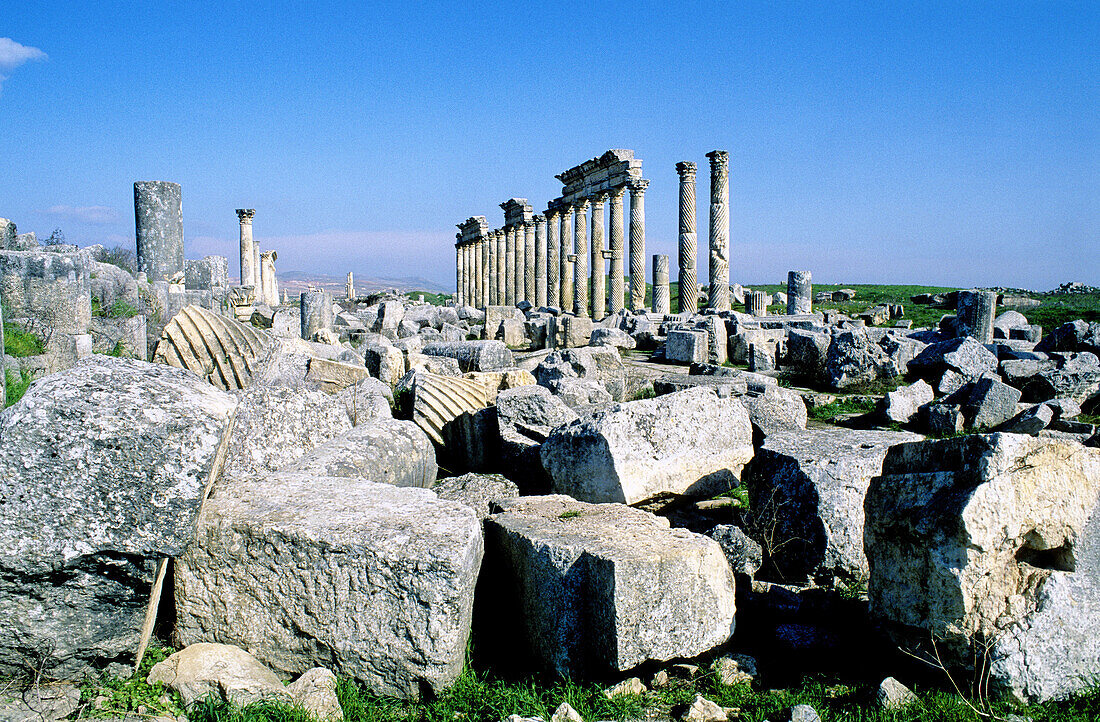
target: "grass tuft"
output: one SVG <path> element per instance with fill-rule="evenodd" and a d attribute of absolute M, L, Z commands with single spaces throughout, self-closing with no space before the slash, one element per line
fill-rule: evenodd
<path fill-rule="evenodd" d="M 6 388 L 5 407 L 11 406 L 16 403 L 22 398 L 32 382 L 33 378 L 29 372 L 22 369 L 18 375 L 9 370 L 5 370 L 5 384 Z"/>
<path fill-rule="evenodd" d="M 808 409 L 808 417 L 820 421 L 831 421 L 841 416 L 871 413 L 875 408 L 875 401 L 864 397 L 839 398 L 832 403 Z"/>

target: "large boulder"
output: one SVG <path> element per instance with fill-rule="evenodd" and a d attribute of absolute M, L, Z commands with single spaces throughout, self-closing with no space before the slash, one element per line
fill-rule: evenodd
<path fill-rule="evenodd" d="M 499 461 L 506 477 L 524 482 L 525 488 L 546 488 L 548 479 L 540 458 L 541 445 L 553 430 L 578 418 L 578 414 L 543 386 L 527 385 L 499 392 L 496 399 L 496 412 L 499 437 Z"/>
<path fill-rule="evenodd" d="M 586 504 L 564 496 L 522 497 L 503 503 L 501 511 L 486 521 L 486 573 L 494 593 L 486 599 L 492 632 L 511 665 L 532 664 L 538 669 L 558 675 L 579 677 L 602 676 L 628 670 L 646 661 L 697 656 L 726 642 L 734 632 L 734 577 L 717 542 L 682 529 L 670 529 L 667 519 L 619 504 Z"/>
<path fill-rule="evenodd" d="M 748 491 L 751 511 L 750 535 L 764 548 L 764 573 L 787 582 L 802 583 L 809 578 L 826 585 L 835 578 L 847 582 L 865 580 L 869 573 L 863 546 L 863 509 L 865 493 L 872 479 L 881 472 L 883 459 L 891 445 L 921 439 L 916 433 L 830 429 L 777 431 L 768 435 L 742 474 Z"/>
<path fill-rule="evenodd" d="M 881 347 L 869 339 L 866 333 L 859 329 L 839 333 L 832 337 L 826 356 L 824 375 L 824 381 L 829 388 L 838 390 L 865 385 L 897 377 L 899 370 L 893 358 Z"/>
<path fill-rule="evenodd" d="M 546 387 L 556 394 L 560 392 L 561 382 L 576 379 L 587 381 L 596 381 L 603 385 L 613 400 L 618 401 L 624 400 L 627 388 L 626 369 L 616 348 L 608 346 L 586 348 L 574 348 L 557 351 L 550 354 L 535 368 L 534 376 L 538 384 Z"/>
<path fill-rule="evenodd" d="M 157 560 L 180 555 L 192 538 L 195 521 L 208 486 L 220 473 L 226 437 L 238 400 L 183 369 L 98 355 L 85 359 L 69 370 L 38 380 L 19 402 L 0 414 L 0 601 L 0 674 L 14 674 L 32 659 L 52 676 L 71 677 L 92 661 L 113 658 L 136 649 Z"/>
<path fill-rule="evenodd" d="M 1091 352 L 1057 354 L 1056 368 L 1044 368 L 1022 384 L 1023 398 L 1028 401 L 1045 401 L 1060 397 L 1069 398 L 1081 403 L 1100 391 L 1100 360 Z"/>
<path fill-rule="evenodd" d="M 331 477 L 349 477 L 402 486 L 429 488 L 435 482 L 438 471 L 434 447 L 427 435 L 413 422 L 389 418 L 368 421 L 315 448 L 288 466 L 286 470 Z"/>
<path fill-rule="evenodd" d="M 887 623 L 897 642 L 915 650 L 934 641 L 936 653 L 951 670 L 970 668 L 976 658 L 988 664 L 991 684 L 1025 697 L 1042 700 L 1063 697 L 1092 683 L 1100 658 L 1100 450 L 1027 436 L 1000 433 L 897 445 L 886 454 L 881 475 L 873 481 L 867 495 L 865 540 L 870 569 L 869 591 L 873 616 Z"/>
<path fill-rule="evenodd" d="M 210 641 L 241 646 L 285 678 L 320 665 L 357 680 L 373 692 L 411 698 L 423 688 L 439 690 L 451 684 L 461 671 L 470 629 L 474 590 L 483 551 L 481 524 L 470 507 L 437 498 L 431 491 L 353 479 L 284 472 L 252 477 L 217 487 L 200 516 L 196 538 L 175 564 L 177 635 L 182 644 Z"/>
<path fill-rule="evenodd" d="M 998 368 L 997 356 L 971 337 L 967 336 L 943 341 L 927 346 L 916 358 L 909 362 L 908 370 L 944 392 L 941 382 L 946 373 L 959 377 L 961 381 L 958 386 L 975 381 L 984 376 L 995 376 Z"/>
<path fill-rule="evenodd" d="M 707 496 L 737 486 L 743 466 L 753 457 L 752 429 L 745 406 L 736 398 L 721 398 L 711 389 L 698 387 L 655 398 L 617 404 L 557 428 L 542 445 L 541 457 L 553 490 L 589 502 L 622 502 L 630 504 L 671 495 Z"/>

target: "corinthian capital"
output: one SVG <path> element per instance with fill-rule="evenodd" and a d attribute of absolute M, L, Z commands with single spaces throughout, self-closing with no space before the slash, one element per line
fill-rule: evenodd
<path fill-rule="evenodd" d="M 697 167 L 696 163 L 689 161 L 683 161 L 676 164 L 676 169 L 681 179 L 687 181 L 694 180 L 696 176 Z"/>
<path fill-rule="evenodd" d="M 251 224 L 256 209 L 235 209 L 241 224 Z"/>
<path fill-rule="evenodd" d="M 637 178 L 639 179 L 632 179 L 628 184 L 631 191 L 632 195 L 640 196 L 644 194 L 650 182 L 648 179 Z"/>

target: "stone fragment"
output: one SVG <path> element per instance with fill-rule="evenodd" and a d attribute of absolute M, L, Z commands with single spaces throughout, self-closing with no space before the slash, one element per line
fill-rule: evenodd
<path fill-rule="evenodd" d="M 711 389 L 695 388 L 668 395 L 616 405 L 555 429 L 541 447 L 542 464 L 551 477 L 553 490 L 582 500 L 595 502 L 616 501 L 630 504 L 667 495 L 709 496 L 737 485 L 743 465 L 753 456 L 750 419 L 743 405 L 737 399 L 720 399 Z"/>
<path fill-rule="evenodd" d="M 801 583 L 811 578 L 823 584 L 837 578 L 844 581 L 857 581 L 867 578 L 868 569 L 863 547 L 863 512 L 864 496 L 872 478 L 881 472 L 883 459 L 892 445 L 922 438 L 912 433 L 831 429 L 780 431 L 768 435 L 742 474 L 749 493 L 752 518 L 749 534 L 763 546 L 765 572 L 787 582 Z"/>
<path fill-rule="evenodd" d="M 687 364 L 692 363 L 706 363 L 708 359 L 709 336 L 705 330 L 687 329 L 682 328 L 669 331 L 665 345 L 665 357 L 667 361 Z"/>
<path fill-rule="evenodd" d="M 999 426 L 996 430 L 1009 433 L 1035 435 L 1049 426 L 1054 419 L 1054 410 L 1047 404 L 1041 403 L 1032 405 Z"/>
<path fill-rule="evenodd" d="M 488 517 L 494 504 L 499 504 L 519 496 L 519 490 L 515 483 L 498 474 L 489 474 L 470 473 L 459 476 L 448 477 L 437 482 L 432 488 L 439 498 L 454 501 L 470 507 L 482 522 Z"/>
<path fill-rule="evenodd" d="M 1066 353 L 1059 359 L 1057 368 L 1040 370 L 1038 374 L 1029 378 L 1022 386 L 1023 398 L 1028 401 L 1045 401 L 1060 397 L 1069 398 L 1081 404 L 1100 390 L 1100 362 L 1095 354 L 1088 352 Z"/>
<path fill-rule="evenodd" d="M 1022 395 L 1019 390 L 1001 382 L 990 378 L 981 378 L 973 384 L 964 412 L 973 428 L 978 429 L 990 429 L 1006 421 L 1015 414 L 1016 406 Z"/>
<path fill-rule="evenodd" d="M 449 357 L 457 360 L 462 372 L 479 371 L 501 371 L 515 366 L 512 353 L 503 342 L 492 340 L 486 341 L 436 342 L 426 344 L 423 350 L 424 355 Z"/>
<path fill-rule="evenodd" d="M 869 589 L 872 615 L 885 622 L 897 642 L 917 651 L 935 638 L 938 655 L 954 674 L 967 673 L 979 650 L 988 656 L 990 686 L 1039 701 L 1064 697 L 1083 687 L 1100 657 L 1100 449 L 1020 435 L 997 433 L 897 445 L 886 454 L 881 477 L 875 478 L 867 494 L 865 541 L 871 571 Z"/>
<path fill-rule="evenodd" d="M 915 383 L 886 393 L 879 407 L 881 414 L 887 421 L 902 424 L 909 423 L 918 412 L 921 407 L 933 401 L 934 393 L 931 387 L 922 379 L 918 379 Z"/>
<path fill-rule="evenodd" d="M 567 702 L 562 702 L 555 711 L 551 718 L 551 722 L 584 722 L 583 717 Z"/>
<path fill-rule="evenodd" d="M 80 704 L 81 692 L 76 685 L 68 683 L 45 684 L 36 683 L 28 689 L 20 690 L 17 684 L 6 685 L 5 691 L 0 693 L 0 719 L 4 722 L 55 722 L 67 718 L 77 710 Z"/>
<path fill-rule="evenodd" d="M 315 384 L 325 391 L 333 393 L 358 383 L 363 380 L 371 377 L 370 371 L 362 364 L 356 365 L 320 358 L 312 358 L 309 362 L 305 379 Z"/>
<path fill-rule="evenodd" d="M 939 384 L 940 379 L 947 370 L 954 371 L 967 381 L 973 381 L 984 375 L 996 375 L 998 365 L 996 356 L 973 338 L 965 337 L 950 339 L 930 345 L 909 363 L 909 371 L 928 381 L 935 386 Z"/>
<path fill-rule="evenodd" d="M 631 677 L 604 690 L 604 695 L 609 699 L 622 695 L 630 695 L 639 696 L 644 694 L 648 691 L 646 687 L 638 677 Z"/>
<path fill-rule="evenodd" d="M 314 340 L 319 333 L 332 331 L 334 322 L 334 314 L 331 294 L 327 291 L 321 290 L 309 290 L 301 293 L 299 306 L 300 314 L 300 337 L 305 340 Z"/>
<path fill-rule="evenodd" d="M 960 407 L 950 404 L 933 403 L 927 407 L 926 420 L 929 434 L 936 436 L 951 436 L 963 432 L 965 419 Z"/>
<path fill-rule="evenodd" d="M 317 667 L 307 671 L 285 689 L 290 693 L 295 704 L 310 714 L 313 719 L 322 722 L 327 720 L 333 722 L 345 719 L 337 694 L 337 678 L 329 669 Z"/>
<path fill-rule="evenodd" d="M 578 379 L 586 381 L 596 381 L 604 387 L 613 400 L 620 401 L 624 400 L 627 386 L 626 369 L 617 350 L 613 347 L 604 346 L 588 348 L 567 349 L 551 353 L 535 368 L 534 376 L 538 384 L 546 387 L 556 394 L 560 393 L 559 382 L 570 379 Z"/>
<path fill-rule="evenodd" d="M 328 477 L 348 477 L 401 486 L 429 488 L 434 484 L 438 471 L 434 447 L 425 433 L 414 422 L 389 418 L 367 421 L 316 447 L 284 468 L 288 470 Z"/>
<path fill-rule="evenodd" d="M 177 635 L 183 643 L 211 640 L 245 647 L 279 674 L 289 676 L 323 665 L 363 683 L 372 692 L 409 698 L 418 696 L 422 685 L 438 690 L 452 683 L 461 670 L 470 628 L 474 590 L 483 550 L 481 526 L 472 510 L 455 502 L 439 500 L 431 491 L 352 479 L 283 472 L 251 477 L 222 486 L 206 501 L 195 539 L 175 564 Z"/>
<path fill-rule="evenodd" d="M 221 473 L 227 435 L 238 401 L 185 370 L 95 354 L 70 369 L 35 381 L 20 402 L 0 414 L 0 576 L 0 673 L 15 675 L 32 658 L 38 670 L 63 678 L 74 678 L 92 661 L 119 656 L 136 648 L 157 560 L 179 555 L 188 543 L 207 488 Z"/>
<path fill-rule="evenodd" d="M 761 566 L 763 559 L 762 546 L 746 534 L 738 526 L 719 524 L 710 530 L 706 535 L 718 542 L 731 568 L 735 574 L 742 574 L 750 577 L 754 576 Z"/>
<path fill-rule="evenodd" d="M 86 333 L 91 320 L 90 278 L 92 262 L 86 253 L 48 253 L 37 251 L 0 251 L 0 291 L 9 319 L 24 318 L 33 321 L 42 332 L 76 334 Z"/>
<path fill-rule="evenodd" d="M 788 331 L 786 350 L 786 363 L 793 368 L 798 375 L 816 382 L 820 382 L 824 380 L 829 347 L 832 340 L 828 334 L 792 328 Z"/>
<path fill-rule="evenodd" d="M 718 681 L 728 686 L 733 686 L 739 684 L 752 684 L 759 675 L 756 661 L 753 657 L 742 654 L 734 654 L 716 659 L 712 667 L 717 676 Z"/>
<path fill-rule="evenodd" d="M 598 676 L 629 670 L 648 660 L 664 661 L 679 657 L 694 657 L 725 642 L 732 635 L 735 609 L 733 575 L 716 541 L 669 526 L 667 519 L 618 504 L 586 504 L 564 496 L 522 497 L 503 503 L 501 512 L 487 519 L 487 569 L 497 574 L 499 609 L 493 609 L 494 632 L 513 647 L 504 654 L 511 660 L 517 647 L 545 671 L 566 676 Z"/>
<path fill-rule="evenodd" d="M 237 646 L 212 643 L 196 643 L 188 646 L 153 666 L 147 678 L 149 684 L 160 683 L 179 694 L 187 707 L 212 696 L 241 707 L 260 701 L 274 701 L 291 703 L 293 695 L 282 683 L 278 676 L 252 655 Z"/>
<path fill-rule="evenodd" d="M 589 411 L 596 407 L 603 407 L 612 403 L 613 399 L 604 386 L 595 380 L 565 378 L 550 383 L 553 394 L 569 407 L 575 409 Z"/>
<path fill-rule="evenodd" d="M 833 337 L 826 355 L 825 380 L 829 388 L 839 390 L 893 378 L 899 375 L 896 363 L 882 348 L 870 341 L 866 333 L 858 330 L 840 332 Z"/>
<path fill-rule="evenodd" d="M 391 344 L 368 344 L 361 348 L 364 357 L 365 367 L 372 377 L 379 379 L 392 388 L 398 384 L 406 372 L 406 366 L 405 359 L 400 350 Z"/>
<path fill-rule="evenodd" d="M 615 328 L 595 328 L 592 332 L 590 343 L 593 346 L 611 346 L 621 348 L 632 349 L 636 347 L 635 339 L 621 329 Z"/>
<path fill-rule="evenodd" d="M 916 695 L 907 687 L 893 677 L 887 677 L 880 684 L 876 692 L 876 702 L 883 709 L 890 711 L 898 710 L 919 701 Z"/>
<path fill-rule="evenodd" d="M 813 707 L 809 705 L 801 704 L 791 708 L 790 713 L 790 722 L 821 722 L 821 718 Z"/>
<path fill-rule="evenodd" d="M 577 413 L 543 386 L 527 385 L 499 392 L 496 399 L 496 408 L 499 437 L 499 460 L 506 475 L 511 478 L 524 480 L 527 485 L 545 488 L 549 480 L 543 468 L 539 452 L 542 444 L 554 429 L 578 418 Z"/>
<path fill-rule="evenodd" d="M 806 406 L 798 392 L 772 384 L 758 384 L 754 383 L 749 385 L 746 393 L 738 398 L 748 411 L 751 423 L 765 434 L 782 429 L 805 429 L 808 415 Z"/>
<path fill-rule="evenodd" d="M 734 396 L 740 397 L 748 393 L 748 385 L 746 377 L 740 374 L 707 375 L 693 374 L 666 374 L 652 381 L 655 395 L 659 396 L 696 387 L 706 387 L 714 389 L 717 394 L 723 398 Z"/>

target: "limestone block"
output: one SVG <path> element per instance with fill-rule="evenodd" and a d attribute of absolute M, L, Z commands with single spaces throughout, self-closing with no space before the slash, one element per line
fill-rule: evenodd
<path fill-rule="evenodd" d="M 974 383 L 964 410 L 971 427 L 977 429 L 988 429 L 1000 425 L 1016 414 L 1016 406 L 1022 395 L 1019 390 L 992 378 L 982 378 Z"/>
<path fill-rule="evenodd" d="M 618 328 L 594 328 L 590 338 L 590 345 L 595 346 L 599 346 L 606 345 L 621 348 L 632 349 L 636 347 L 636 341 L 628 334 L 624 331 Z"/>
<path fill-rule="evenodd" d="M 881 472 L 883 459 L 892 445 L 922 438 L 912 433 L 832 429 L 818 430 L 777 431 L 768 435 L 743 473 L 753 512 L 750 534 L 764 549 L 766 572 L 773 578 L 792 583 L 804 583 L 809 577 L 824 584 L 835 577 L 848 582 L 867 579 L 868 567 L 863 548 L 863 507 L 866 491 L 872 479 Z"/>
<path fill-rule="evenodd" d="M 493 576 L 501 613 L 492 615 L 505 644 L 534 660 L 537 666 L 553 674 L 578 677 L 597 676 L 628 670 L 648 660 L 663 661 L 679 657 L 693 657 L 726 642 L 734 631 L 734 577 L 717 542 L 681 529 L 670 529 L 666 519 L 619 504 L 586 504 L 564 496 L 522 497 L 503 503 L 501 512 L 488 518 L 486 571 Z"/>
<path fill-rule="evenodd" d="M 188 305 L 173 317 L 164 328 L 153 355 L 153 361 L 189 370 L 222 390 L 237 390 L 250 386 L 260 358 L 272 349 L 274 342 L 271 334 L 195 305 Z"/>
<path fill-rule="evenodd" d="M 805 429 L 808 415 L 806 404 L 798 393 L 790 389 L 782 388 L 775 384 L 754 384 L 747 384 L 746 393 L 738 397 L 748 412 L 751 423 L 765 434 L 784 429 Z"/>
<path fill-rule="evenodd" d="M 929 433 L 938 436 L 949 436 L 962 432 L 965 424 L 965 418 L 960 407 L 954 404 L 934 403 L 927 407 L 926 420 Z"/>
<path fill-rule="evenodd" d="M 175 563 L 177 634 L 183 644 L 212 641 L 243 646 L 280 675 L 290 676 L 320 665 L 353 678 L 375 693 L 416 698 L 422 686 L 438 691 L 453 682 L 461 670 L 470 630 L 474 590 L 483 551 L 481 525 L 473 511 L 462 504 L 440 500 L 429 490 L 298 473 L 271 473 L 220 486 L 204 507 L 194 541 Z"/>
<path fill-rule="evenodd" d="M 515 365 L 512 353 L 503 342 L 494 340 L 484 341 L 437 342 L 426 344 L 423 350 L 424 355 L 448 357 L 456 359 L 462 372 L 479 371 L 498 371 L 513 367 Z"/>
<path fill-rule="evenodd" d="M 396 300 L 387 300 L 379 304 L 377 318 L 372 330 L 377 332 L 390 331 L 396 333 L 405 315 L 406 311 L 404 304 Z M 419 329 L 419 323 L 415 324 Z"/>
<path fill-rule="evenodd" d="M 728 358 L 728 343 L 727 332 L 724 320 L 720 317 L 711 315 L 706 317 L 703 323 L 703 329 L 708 333 L 707 346 L 707 362 L 719 365 L 724 364 Z"/>
<path fill-rule="evenodd" d="M 285 470 L 330 477 L 348 477 L 401 486 L 429 488 L 434 484 L 438 471 L 434 447 L 425 433 L 411 421 L 386 418 L 367 420 L 339 436 L 316 447 L 288 466 Z"/>
<path fill-rule="evenodd" d="M 829 388 L 838 390 L 898 377 L 899 373 L 897 365 L 884 349 L 871 341 L 862 329 L 840 332 L 832 337 L 826 356 L 825 373 L 825 382 Z"/>
<path fill-rule="evenodd" d="M 448 477 L 439 481 L 432 487 L 432 491 L 441 499 L 454 501 L 472 508 L 482 522 L 491 514 L 491 506 L 519 496 L 519 490 L 515 483 L 498 474 L 488 474 L 468 473 L 460 476 Z"/>
<path fill-rule="evenodd" d="M 137 309 L 142 308 L 138 293 L 137 281 L 125 270 L 112 264 L 92 262 L 90 267 L 89 278 L 89 286 L 92 297 L 96 298 L 101 309 L 112 309 L 117 302 L 121 301 Z"/>
<path fill-rule="evenodd" d="M 539 452 L 541 445 L 554 429 L 578 418 L 577 413 L 543 386 L 528 385 L 500 392 L 496 398 L 497 427 L 499 434 L 499 461 L 506 476 L 523 482 L 526 487 L 547 488 L 549 480 L 543 468 Z"/>
<path fill-rule="evenodd" d="M 221 472 L 225 440 L 238 401 L 183 369 L 93 354 L 70 369 L 38 380 L 18 403 L 0 415 L 0 555 L 0 577 L 6 580 L 0 590 L 0 672 L 14 674 L 30 659 L 40 659 L 44 669 L 61 677 L 75 676 L 89 662 L 134 651 L 144 617 L 155 561 L 180 554 L 188 543 L 207 487 Z"/>
<path fill-rule="evenodd" d="M 227 288 L 229 284 L 228 257 L 212 255 L 198 260 L 185 260 L 185 288 L 195 290 L 204 289 Z"/>
<path fill-rule="evenodd" d="M 485 384 L 473 379 L 457 378 L 433 374 L 419 369 L 413 369 L 402 378 L 395 390 L 395 398 L 404 397 L 404 410 L 438 447 L 444 445 L 444 428 L 461 414 L 485 408 L 495 397 L 495 391 L 491 392 Z"/>
<path fill-rule="evenodd" d="M 953 371 L 967 381 L 973 381 L 985 374 L 996 375 L 998 363 L 995 355 L 971 337 L 950 339 L 930 345 L 909 363 L 909 371 L 927 380 L 934 386 L 938 386 L 942 376 L 948 371 Z"/>
<path fill-rule="evenodd" d="M 665 357 L 667 361 L 681 363 L 704 363 L 708 361 L 709 336 L 705 330 L 689 329 L 677 329 L 669 331 L 665 345 Z"/>
<path fill-rule="evenodd" d="M 392 388 L 396 386 L 407 371 L 405 358 L 399 349 L 392 345 L 379 343 L 366 345 L 361 349 L 364 357 L 365 367 L 371 375 L 385 383 Z"/>
<path fill-rule="evenodd" d="M 988 647 L 991 685 L 1038 701 L 1062 697 L 1088 685 L 1100 655 L 1100 450 L 1028 436 L 997 433 L 897 445 L 886 455 L 881 476 L 873 481 L 867 494 L 865 542 L 870 569 L 869 591 L 872 615 L 885 622 L 897 642 L 915 650 L 934 638 L 944 662 L 959 675 L 974 661 L 974 646 Z"/>
<path fill-rule="evenodd" d="M 321 358 L 310 358 L 305 379 L 316 384 L 323 390 L 332 393 L 353 385 L 367 378 L 371 378 L 369 370 L 362 364 L 355 365 Z"/>
<path fill-rule="evenodd" d="M 560 382 L 569 379 L 578 379 L 586 381 L 596 381 L 604 387 L 613 400 L 621 401 L 625 398 L 627 386 L 626 369 L 616 348 L 608 346 L 566 349 L 551 353 L 535 368 L 534 376 L 538 384 L 549 388 L 556 393 L 560 393 Z"/>
<path fill-rule="evenodd" d="M 49 253 L 37 251 L 0 251 L 0 294 L 12 318 L 30 318 L 44 330 L 72 334 L 87 333 L 91 318 L 90 271 L 92 262 L 86 253 Z"/>
<path fill-rule="evenodd" d="M 999 426 L 996 430 L 1010 433 L 1035 435 L 1049 426 L 1054 419 L 1054 410 L 1047 404 L 1040 403 L 1032 405 Z"/>
<path fill-rule="evenodd" d="M 498 337 L 507 347 L 512 348 L 522 347 L 527 345 L 527 341 L 525 331 L 526 325 L 524 320 L 520 318 L 508 318 L 502 322 Z"/>
<path fill-rule="evenodd" d="M 763 553 L 761 545 L 747 535 L 738 526 L 719 524 L 710 530 L 706 535 L 718 542 L 733 572 L 751 577 L 756 574 L 763 562 Z"/>
<path fill-rule="evenodd" d="M 603 407 L 612 403 L 613 399 L 604 386 L 595 380 L 576 378 L 563 378 L 549 383 L 548 387 L 554 395 L 570 408 L 586 413 L 598 407 Z"/>
<path fill-rule="evenodd" d="M 1084 352 L 1055 354 L 1057 367 L 1041 370 L 1022 385 L 1023 398 L 1028 401 L 1045 401 L 1060 397 L 1070 398 L 1081 403 L 1100 391 L 1100 362 L 1094 353 Z"/>
<path fill-rule="evenodd" d="M 659 396 L 699 386 L 713 388 L 719 397 L 741 396 L 748 392 L 748 385 L 746 379 L 740 375 L 665 374 L 653 381 L 654 394 Z"/>
<path fill-rule="evenodd" d="M 541 447 L 542 464 L 552 478 L 552 490 L 586 501 L 633 503 L 669 495 L 709 496 L 737 485 L 743 466 L 753 457 L 752 432 L 747 411 L 738 399 L 720 399 L 712 389 L 694 388 L 660 397 L 618 404 L 555 429 Z"/>
<path fill-rule="evenodd" d="M 933 401 L 934 395 L 932 388 L 922 379 L 918 379 L 915 383 L 886 393 L 879 405 L 879 410 L 883 417 L 888 421 L 902 424 L 909 423 L 918 412 L 920 407 Z"/>

